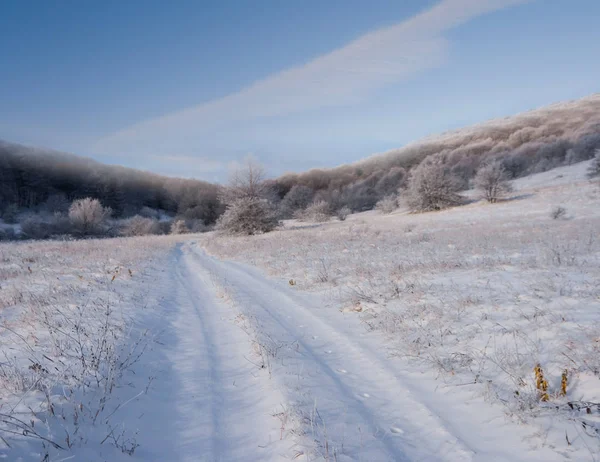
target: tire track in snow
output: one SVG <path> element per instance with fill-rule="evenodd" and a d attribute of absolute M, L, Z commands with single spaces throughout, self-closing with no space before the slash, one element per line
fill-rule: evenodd
<path fill-rule="evenodd" d="M 289 364 L 279 373 L 293 375 L 295 367 L 302 371 L 302 389 L 317 401 L 317 407 L 327 428 L 328 437 L 345 460 L 419 460 L 466 461 L 474 459 L 475 452 L 449 430 L 441 419 L 414 397 L 410 392 L 378 357 L 358 346 L 356 340 L 318 317 L 300 300 L 287 290 L 236 263 L 219 261 L 198 250 L 195 254 L 197 261 L 211 273 L 220 278 L 244 311 L 258 319 L 269 334 L 282 342 L 297 342 L 301 348 L 297 355 L 297 364 Z M 292 396 L 299 394 L 289 387 L 287 391 Z"/>

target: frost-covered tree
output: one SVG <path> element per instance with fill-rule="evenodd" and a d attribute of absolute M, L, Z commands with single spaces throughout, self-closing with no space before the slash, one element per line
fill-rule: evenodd
<path fill-rule="evenodd" d="M 268 196 L 268 186 L 265 181 L 266 175 L 264 168 L 253 157 L 247 157 L 240 165 L 231 172 L 228 186 L 221 191 L 221 198 L 226 205 L 231 203 L 235 200 L 244 198 L 255 199 L 262 199 Z"/>
<path fill-rule="evenodd" d="M 420 163 L 417 167 L 412 170 L 411 175 L 406 193 L 406 200 L 409 207 L 413 212 L 422 212 L 439 210 L 456 205 L 461 204 L 461 197 L 457 193 L 460 187 L 460 183 L 454 177 L 445 163 L 445 158 L 440 155 L 432 155 Z"/>
<path fill-rule="evenodd" d="M 229 186 L 223 190 L 221 196 L 226 205 L 226 211 L 217 219 L 216 229 L 222 233 L 252 235 L 270 231 L 277 227 L 279 222 L 275 208 L 268 199 L 270 196 L 268 187 L 265 183 L 265 173 L 263 167 L 251 158 L 247 158 L 242 166 L 237 169 L 231 174 Z"/>
<path fill-rule="evenodd" d="M 474 180 L 474 185 L 484 199 L 491 203 L 495 203 L 499 199 L 512 190 L 512 186 L 509 180 L 509 174 L 500 161 L 495 161 L 483 166 L 478 170 Z"/>
<path fill-rule="evenodd" d="M 112 214 L 112 210 L 108 207 L 103 207 L 99 200 L 90 198 L 73 201 L 69 209 L 69 219 L 71 223 L 76 229 L 80 233 L 84 235 L 96 234 L 101 231 L 106 221 Z"/>

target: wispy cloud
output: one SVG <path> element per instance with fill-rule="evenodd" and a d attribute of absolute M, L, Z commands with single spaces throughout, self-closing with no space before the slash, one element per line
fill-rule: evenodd
<path fill-rule="evenodd" d="M 430 9 L 397 24 L 368 33 L 342 47 L 304 64 L 272 75 L 228 96 L 156 118 L 141 122 L 109 135 L 95 143 L 93 150 L 99 153 L 119 153 L 126 156 L 135 156 L 150 151 L 160 156 L 172 156 L 172 152 L 184 152 L 189 157 L 207 137 L 212 138 L 216 146 L 233 145 L 227 133 L 231 127 L 264 118 L 287 115 L 320 108 L 354 104 L 363 100 L 376 90 L 401 81 L 417 73 L 443 65 L 448 56 L 448 45 L 445 32 L 481 15 L 528 0 L 442 0 Z"/>

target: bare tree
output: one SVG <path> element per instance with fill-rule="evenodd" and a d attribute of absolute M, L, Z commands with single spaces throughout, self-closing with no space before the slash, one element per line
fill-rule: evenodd
<path fill-rule="evenodd" d="M 252 199 L 260 199 L 265 198 L 268 194 L 268 188 L 265 183 L 266 175 L 264 168 L 252 157 L 248 155 L 241 164 L 230 173 L 230 175 L 228 187 L 223 190 L 221 194 L 222 200 L 227 204 L 237 199 L 245 198 Z"/>
<path fill-rule="evenodd" d="M 499 161 L 495 161 L 486 165 L 485 165 L 478 170 L 474 180 L 475 187 L 481 192 L 482 197 L 491 203 L 495 203 L 499 199 L 512 190 L 512 186 L 509 180 L 509 174 L 507 171 Z"/>
<path fill-rule="evenodd" d="M 456 205 L 461 204 L 461 197 L 457 194 L 460 184 L 451 173 L 445 164 L 443 155 L 434 155 L 427 158 L 423 161 L 412 171 L 408 186 L 406 193 L 407 204 L 413 212 L 422 212 L 439 210 Z"/>
<path fill-rule="evenodd" d="M 107 207 L 103 207 L 98 199 L 86 198 L 85 199 L 77 200 L 73 202 L 69 210 L 69 218 L 74 227 L 76 227 L 78 232 L 85 235 L 94 234 L 98 233 L 112 213 L 111 209 Z"/>

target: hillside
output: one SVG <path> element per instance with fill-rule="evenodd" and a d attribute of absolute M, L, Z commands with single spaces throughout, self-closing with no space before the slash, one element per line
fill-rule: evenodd
<path fill-rule="evenodd" d="M 173 215 L 178 214 L 188 218 L 201 219 L 207 224 L 215 221 L 220 212 L 217 196 L 218 187 L 203 181 L 177 179 L 115 165 L 106 165 L 87 158 L 46 149 L 32 148 L 6 142 L 0 140 L 0 210 L 5 212 L 8 207 L 38 211 L 63 212 L 73 200 L 86 197 L 98 198 L 106 206 L 111 208 L 115 217 L 133 216 L 145 207 L 160 210 Z"/>
<path fill-rule="evenodd" d="M 318 193 L 319 198 L 342 205 L 348 205 L 353 211 L 369 210 L 381 198 L 394 193 L 405 184 L 409 171 L 428 156 L 436 154 L 444 157 L 447 168 L 461 181 L 463 189 L 468 189 L 477 170 L 483 163 L 499 158 L 514 179 L 520 177 L 589 159 L 600 145 L 600 94 L 594 94 L 578 100 L 560 103 L 513 116 L 494 120 L 420 140 L 398 149 L 372 156 L 360 161 L 330 169 L 317 169 L 302 173 L 290 173 L 278 178 L 275 183 L 282 198 L 295 185 L 303 185 Z"/>

